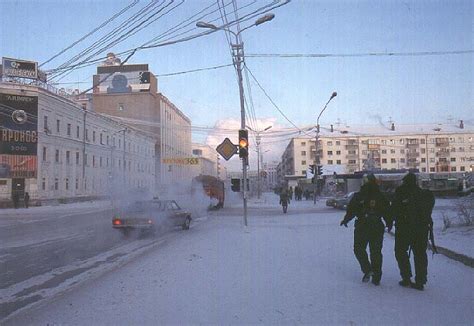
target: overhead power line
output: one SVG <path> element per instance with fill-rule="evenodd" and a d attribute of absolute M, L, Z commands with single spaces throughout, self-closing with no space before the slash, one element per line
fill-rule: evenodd
<path fill-rule="evenodd" d="M 451 55 L 470 54 L 474 53 L 474 50 L 460 50 L 458 51 L 433 51 L 411 52 L 379 52 L 357 53 L 339 53 L 341 54 L 333 53 L 311 53 L 275 54 L 257 54 L 259 53 L 251 54 L 246 54 L 245 57 L 264 58 L 314 58 L 337 57 L 361 57 L 384 56 L 430 56 Z"/>

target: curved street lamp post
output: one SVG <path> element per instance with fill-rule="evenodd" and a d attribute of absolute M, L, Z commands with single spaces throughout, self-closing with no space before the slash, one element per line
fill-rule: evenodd
<path fill-rule="evenodd" d="M 319 185 L 318 180 L 319 180 L 318 167 L 320 165 L 319 144 L 319 135 L 320 129 L 319 120 L 322 114 L 325 110 L 327 106 L 332 99 L 337 96 L 337 92 L 334 91 L 329 99 L 319 114 L 317 118 L 316 130 L 315 143 L 315 153 L 314 172 L 315 174 L 313 178 L 313 183 L 315 183 L 316 184 L 314 192 L 313 200 L 315 205 L 316 203 L 317 190 L 319 189 Z"/>

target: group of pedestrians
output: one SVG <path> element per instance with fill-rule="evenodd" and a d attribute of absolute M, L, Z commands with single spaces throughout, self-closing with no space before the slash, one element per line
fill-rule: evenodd
<path fill-rule="evenodd" d="M 382 251 L 384 231 L 390 232 L 395 223 L 395 255 L 401 275 L 400 286 L 411 287 L 422 291 L 427 281 L 427 256 L 428 236 L 433 224 L 431 215 L 435 200 L 433 194 L 428 190 L 421 189 L 416 182 L 416 175 L 408 173 L 404 178 L 401 186 L 396 189 L 393 201 L 389 202 L 379 188 L 374 175 L 369 175 L 366 182 L 350 201 L 344 219 L 340 222 L 341 226 L 346 226 L 352 219 L 356 217 L 354 233 L 354 253 L 360 265 L 363 275 L 362 281 L 367 283 L 371 280 L 373 284 L 379 285 L 382 277 Z M 412 275 L 409 257 L 410 251 L 413 253 L 415 265 L 415 282 L 411 281 Z M 369 245 L 370 260 L 366 250 Z"/>

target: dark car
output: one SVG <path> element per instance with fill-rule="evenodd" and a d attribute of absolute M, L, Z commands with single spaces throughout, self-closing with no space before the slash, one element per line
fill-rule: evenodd
<path fill-rule="evenodd" d="M 155 200 L 136 202 L 126 207 L 117 210 L 117 211 L 113 218 L 112 223 L 113 228 L 121 230 L 124 235 L 128 235 L 129 232 L 135 229 L 144 231 L 155 232 L 159 227 L 176 226 L 181 226 L 183 230 L 188 230 L 192 219 L 191 217 L 191 213 L 185 210 L 181 209 L 179 205 L 173 200 Z"/>
<path fill-rule="evenodd" d="M 335 203 L 334 207 L 338 209 L 343 209 L 343 210 L 347 209 L 347 206 L 352 198 L 354 196 L 355 192 L 351 192 L 346 195 L 340 198 L 335 199 Z"/>
<path fill-rule="evenodd" d="M 333 197 L 326 200 L 326 206 L 333 207 L 335 207 L 336 202 L 337 198 Z"/>

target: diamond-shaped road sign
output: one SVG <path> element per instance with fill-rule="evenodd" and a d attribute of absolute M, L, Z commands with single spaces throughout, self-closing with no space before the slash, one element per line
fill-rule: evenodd
<path fill-rule="evenodd" d="M 238 152 L 237 147 L 237 146 L 233 144 L 229 138 L 225 138 L 223 142 L 217 146 L 216 151 L 226 160 L 228 160 L 234 155 Z"/>

